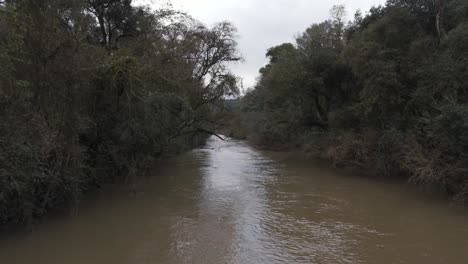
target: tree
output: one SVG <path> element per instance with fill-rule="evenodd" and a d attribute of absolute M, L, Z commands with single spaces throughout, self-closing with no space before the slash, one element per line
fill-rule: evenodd
<path fill-rule="evenodd" d="M 109 49 L 114 47 L 122 38 L 134 36 L 138 35 L 138 19 L 136 15 L 139 9 L 132 7 L 132 0 L 88 0 L 86 9 L 95 17 L 98 23 L 99 41 L 102 45 Z"/>
<path fill-rule="evenodd" d="M 12 222 L 31 221 L 51 210 L 79 200 L 82 194 L 104 182 L 123 178 L 148 164 L 152 159 L 189 149 L 200 143 L 211 134 L 216 134 L 223 121 L 223 102 L 226 97 L 237 93 L 238 78 L 228 71 L 227 64 L 240 60 L 237 50 L 236 30 L 231 24 L 222 22 L 209 29 L 188 15 L 172 10 L 151 11 L 143 7 L 134 6 L 130 0 L 43 1 L 23 0 L 10 0 L 0 3 L 0 138 L 0 218 L 0 225 Z"/>
<path fill-rule="evenodd" d="M 243 134 L 256 142 L 269 147 L 299 146 L 337 165 L 356 166 L 367 170 L 371 169 L 382 175 L 407 175 L 412 182 L 437 184 L 452 194 L 465 200 L 468 192 L 468 181 L 465 176 L 468 165 L 465 129 L 468 95 L 466 87 L 467 74 L 468 2 L 451 0 L 388 0 L 386 5 L 372 8 L 365 16 L 357 12 L 354 21 L 346 28 L 343 24 L 344 7 L 336 6 L 331 11 L 332 19 L 310 26 L 296 40 L 295 44 L 287 43 L 268 50 L 269 63 L 261 69 L 257 85 L 240 101 L 244 117 L 236 119 L 244 123 Z"/>

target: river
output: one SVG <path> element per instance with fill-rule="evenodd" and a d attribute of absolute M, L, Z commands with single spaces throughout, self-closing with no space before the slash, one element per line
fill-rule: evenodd
<path fill-rule="evenodd" d="M 133 184 L 109 186 L 82 202 L 79 209 L 65 215 L 51 217 L 30 231 L 17 232 L 0 237 L 0 263 L 5 264 L 84 264 L 135 264 L 158 263 L 230 264 L 319 263 L 328 264 L 351 263 L 405 263 L 418 264 L 447 263 L 468 263 L 468 215 L 466 209 L 450 207 L 446 199 L 418 191 L 411 186 L 340 174 L 317 166 L 310 162 L 284 158 L 281 154 L 258 151 L 242 141 L 230 140 L 225 142 L 212 137 L 204 147 L 158 164 L 154 172 Z"/>

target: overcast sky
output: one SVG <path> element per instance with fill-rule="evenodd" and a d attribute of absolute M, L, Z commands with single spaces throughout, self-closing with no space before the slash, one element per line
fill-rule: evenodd
<path fill-rule="evenodd" d="M 185 11 L 208 26 L 220 21 L 230 21 L 237 27 L 239 36 L 239 49 L 245 60 L 244 62 L 232 67 L 233 72 L 243 78 L 245 88 L 253 86 L 259 70 L 267 61 L 265 57 L 266 50 L 271 47 L 282 43 L 294 41 L 294 37 L 303 31 L 312 24 L 321 22 L 329 18 L 329 10 L 334 5 L 342 4 L 346 6 L 348 19 L 352 19 L 354 13 L 358 8 L 364 13 L 373 6 L 384 4 L 385 0 L 170 0 L 175 9 Z"/>

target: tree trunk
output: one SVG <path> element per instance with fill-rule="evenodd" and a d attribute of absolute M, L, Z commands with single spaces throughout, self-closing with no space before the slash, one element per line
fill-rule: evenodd
<path fill-rule="evenodd" d="M 439 39 L 442 37 L 443 33 L 442 21 L 441 8 L 441 0 L 434 0 L 435 12 L 436 28 Z"/>

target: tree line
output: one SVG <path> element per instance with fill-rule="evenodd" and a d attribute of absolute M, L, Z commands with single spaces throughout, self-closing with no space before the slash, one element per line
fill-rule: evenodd
<path fill-rule="evenodd" d="M 338 167 L 351 166 L 373 171 L 375 174 L 393 176 L 403 175 L 414 182 L 441 186 L 451 194 L 461 199 L 468 197 L 468 14 L 468 0 L 388 0 L 384 6 L 373 7 L 364 16 L 361 11 L 356 12 L 352 22 L 346 23 L 346 12 L 343 6 L 332 7 L 330 20 L 310 26 L 292 42 L 270 48 L 266 55 L 270 62 L 261 69 L 257 84 L 240 101 L 231 115 L 231 136 L 246 137 L 256 144 L 276 149 L 296 147 L 302 148 L 312 155 L 329 160 Z"/>
<path fill-rule="evenodd" d="M 227 64 L 240 60 L 237 48 L 236 30 L 230 23 L 220 22 L 209 28 L 186 14 L 165 7 L 152 12 L 148 7 L 134 5 L 131 0 L 0 0 L 0 225 L 23 223 L 30 223 L 50 210 L 78 201 L 84 193 L 106 182 L 120 180 L 155 159 L 194 147 L 219 128 L 224 109 L 223 97 L 238 94 L 238 78 L 229 71 Z"/>

